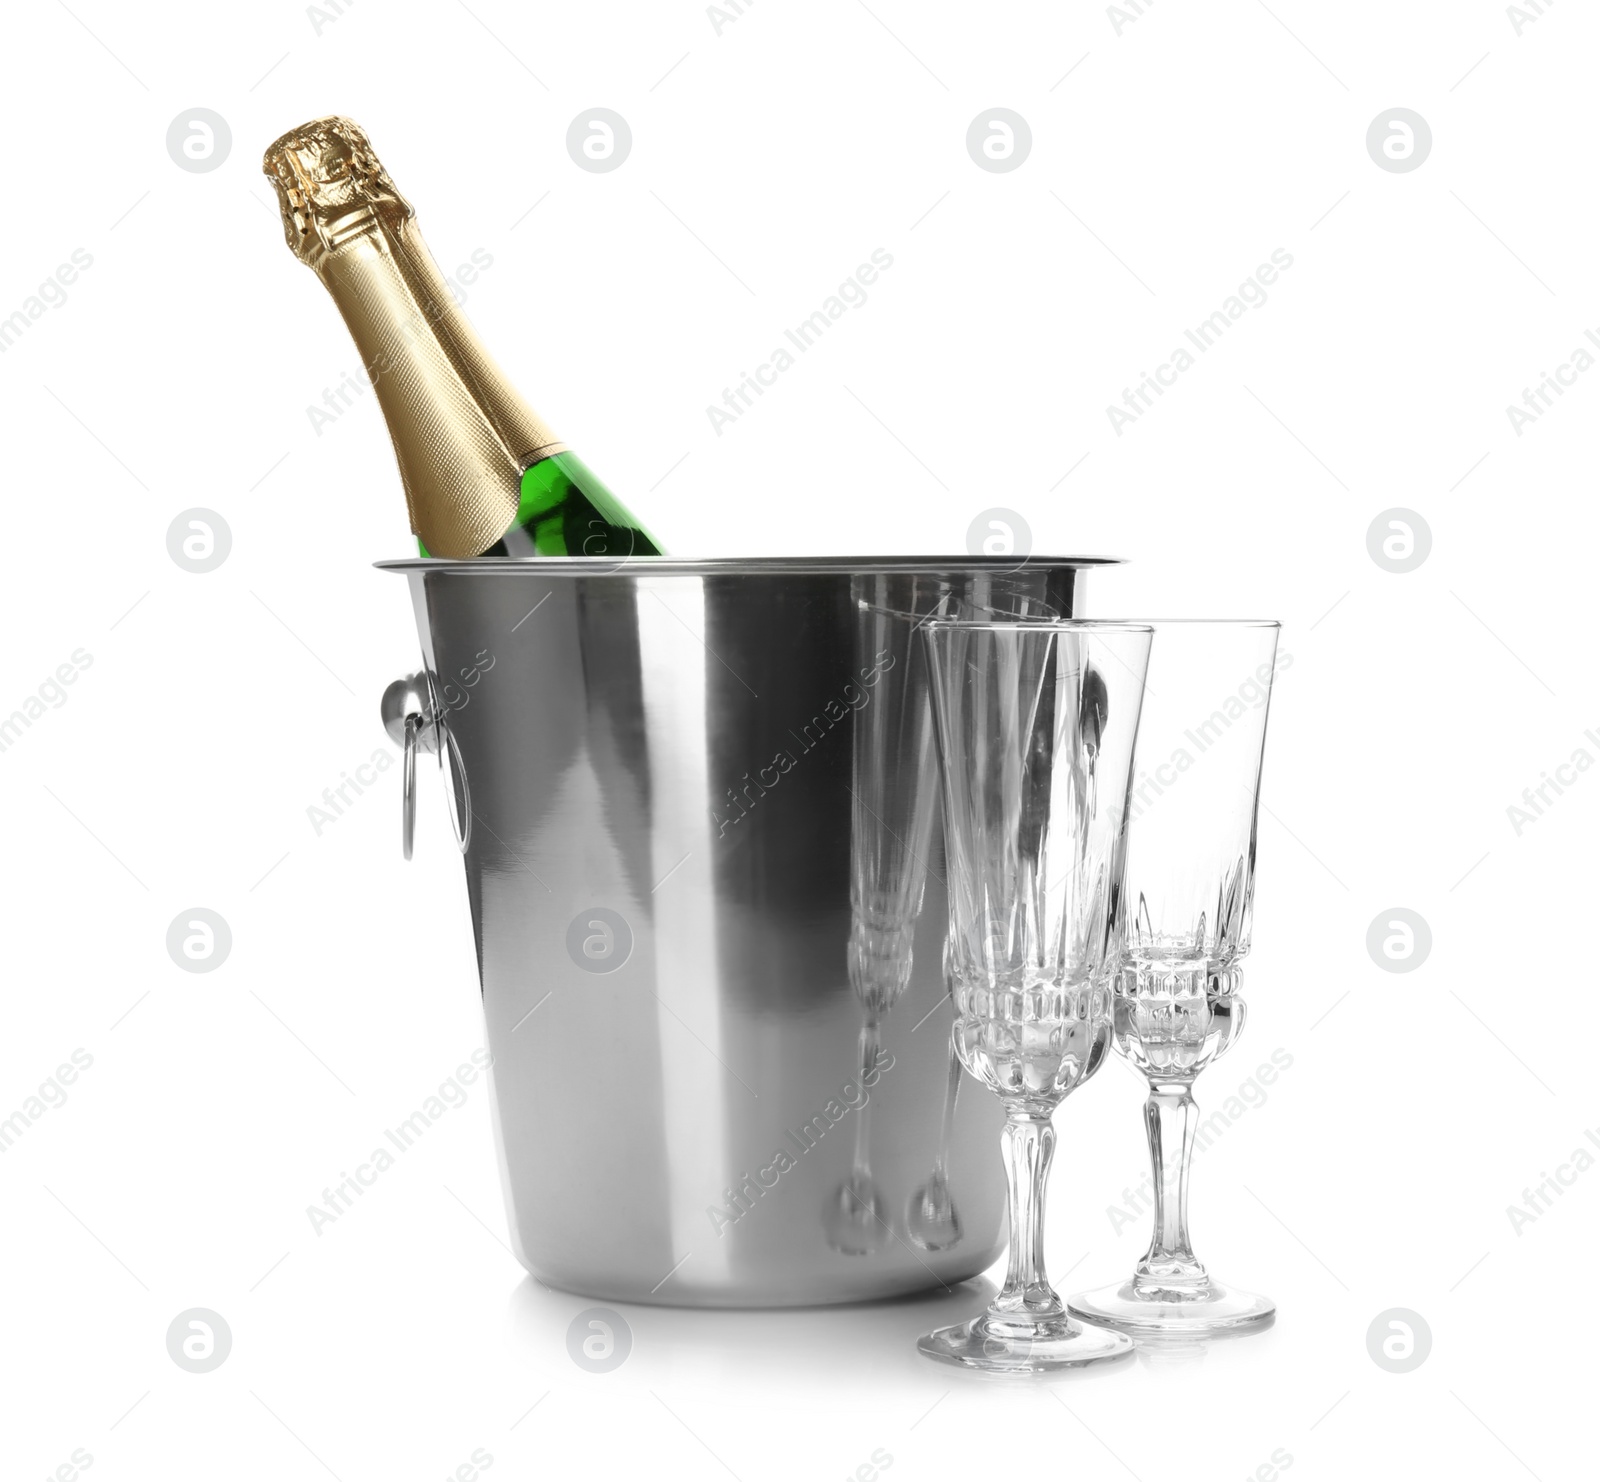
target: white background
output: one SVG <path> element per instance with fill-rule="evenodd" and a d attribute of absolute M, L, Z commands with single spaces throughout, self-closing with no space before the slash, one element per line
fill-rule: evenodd
<path fill-rule="evenodd" d="M 0 1157 L 0 1460 L 6 1477 L 43 1478 L 82 1448 L 97 1478 L 445 1478 L 481 1447 L 499 1476 L 845 1477 L 882 1448 L 899 1476 L 1248 1477 L 1282 1449 L 1292 1477 L 1571 1477 L 1590 1467 L 1593 1170 L 1518 1232 L 1506 1211 L 1599 1127 L 1586 1031 L 1598 775 L 1589 771 L 1518 835 L 1506 810 L 1600 726 L 1593 653 L 1594 371 L 1518 435 L 1505 411 L 1597 328 L 1593 15 L 1570 4 L 1518 25 L 1498 3 L 1156 5 L 1115 24 L 1101 6 L 763 0 L 719 27 L 694 3 L 522 7 L 497 0 L 211 6 L 75 0 L 7 9 L 1 320 L 81 247 L 93 265 L 0 356 L 7 551 L 0 715 L 17 707 L 80 648 L 93 662 L 1 758 L 7 950 L 0 1117 L 13 1113 L 79 1047 L 94 1065 Z M 517 385 L 676 553 L 959 551 L 979 510 L 1022 511 L 1040 551 L 1120 554 L 1130 564 L 1091 583 L 1094 613 L 1280 616 L 1293 660 L 1272 702 L 1247 1035 L 1197 1090 L 1214 1107 L 1280 1047 L 1294 1064 L 1197 1164 L 1193 1212 L 1199 1254 L 1281 1304 L 1275 1330 L 1193 1356 L 1155 1355 L 1059 1384 L 997 1388 L 919 1359 L 914 1337 L 984 1300 L 783 1315 L 626 1309 L 634 1349 L 621 1369 L 594 1376 L 567 1358 L 566 1325 L 588 1302 L 531 1285 L 509 1255 L 482 1084 L 368 1199 L 317 1237 L 304 1210 L 482 1041 L 464 889 L 431 780 L 414 865 L 399 861 L 397 768 L 318 836 L 306 809 L 380 747 L 377 697 L 418 655 L 404 586 L 368 564 L 411 549 L 385 428 L 369 396 L 317 436 L 305 410 L 357 363 L 326 294 L 287 252 L 259 154 L 284 128 L 333 110 L 363 122 L 446 268 L 489 254 L 466 308 Z M 1125 1274 L 1146 1232 L 1107 1215 L 1144 1171 L 1138 1084 L 1115 1064 L 1062 1112 L 1048 1251 L 1064 1290 Z M 720 437 L 705 411 L 878 247 L 895 259 L 868 299 Z M 1120 437 L 1105 412 L 1279 247 L 1294 264 L 1228 335 Z M 163 946 L 170 921 L 195 905 L 222 913 L 234 947 L 215 973 L 180 973 Z M 598 105 L 630 121 L 632 155 L 612 174 L 583 173 L 565 152 L 568 123 Z M 219 1370 L 194 1376 L 167 1357 L 167 1324 L 191 1306 L 223 1314 L 234 1346 Z M 1434 946 L 1416 972 L 1380 972 L 1364 946 L 1370 922 L 1396 905 L 1425 917 Z M 975 115 L 1001 105 L 1029 121 L 1032 153 L 1011 173 L 981 171 L 964 148 Z M 1398 106 L 1429 121 L 1432 154 L 1412 173 L 1381 170 L 1365 148 L 1369 123 Z M 164 145 L 170 123 L 198 105 L 227 119 L 232 153 L 207 174 L 178 169 Z M 233 552 L 206 576 L 168 558 L 166 528 L 193 505 L 225 516 Z M 1428 1360 L 1397 1376 L 1368 1356 L 1368 1324 L 1398 1306 L 1431 1326 Z M 1432 529 L 1429 559 L 1399 576 L 1368 555 L 1368 525 L 1399 505 Z"/>

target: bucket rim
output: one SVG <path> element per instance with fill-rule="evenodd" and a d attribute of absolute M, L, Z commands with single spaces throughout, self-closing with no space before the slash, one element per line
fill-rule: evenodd
<path fill-rule="evenodd" d="M 548 577 L 649 576 L 839 575 L 859 576 L 909 574 L 943 575 L 972 573 L 1013 574 L 1028 570 L 1086 569 L 1123 564 L 1125 558 L 1092 555 L 1076 556 L 974 556 L 905 555 L 901 556 L 790 556 L 691 558 L 669 556 L 616 558 L 606 557 L 482 557 L 466 560 L 414 557 L 373 562 L 378 570 L 428 574 L 514 575 L 534 573 Z"/>

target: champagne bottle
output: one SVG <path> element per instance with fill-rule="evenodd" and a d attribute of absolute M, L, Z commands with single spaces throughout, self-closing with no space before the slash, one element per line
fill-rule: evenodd
<path fill-rule="evenodd" d="M 343 117 L 325 117 L 289 131 L 267 148 L 262 167 L 277 187 L 288 245 L 320 278 L 344 317 L 384 415 L 396 455 L 412 523 L 424 554 L 458 559 L 482 556 L 659 556 L 659 546 L 625 507 L 519 396 L 486 352 L 458 305 L 416 227 L 414 209 L 399 193 L 360 126 Z"/>

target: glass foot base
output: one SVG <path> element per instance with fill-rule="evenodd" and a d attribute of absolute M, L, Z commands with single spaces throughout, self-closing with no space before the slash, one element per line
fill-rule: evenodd
<path fill-rule="evenodd" d="M 1134 1335 L 1241 1333 L 1271 1324 L 1276 1310 L 1274 1300 L 1224 1285 L 1212 1279 L 1202 1294 L 1182 1298 L 1174 1291 L 1148 1296 L 1137 1295 L 1131 1281 L 1075 1295 L 1068 1300 L 1067 1307 L 1074 1316 Z"/>
<path fill-rule="evenodd" d="M 919 1351 L 930 1358 L 993 1374 L 1036 1374 L 1068 1369 L 1126 1356 L 1134 1352 L 1131 1339 L 1120 1333 L 1063 1317 L 1035 1322 L 1001 1319 L 987 1313 L 966 1322 L 936 1330 L 917 1341 Z"/>

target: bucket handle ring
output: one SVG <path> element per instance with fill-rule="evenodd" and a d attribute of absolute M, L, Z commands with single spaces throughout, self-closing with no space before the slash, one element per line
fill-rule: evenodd
<path fill-rule="evenodd" d="M 441 771 L 445 762 L 444 751 L 450 752 L 450 774 L 460 787 L 459 801 L 454 787 L 446 786 L 451 822 L 459 849 L 465 854 L 470 844 L 472 824 L 470 789 L 459 744 L 434 701 L 430 676 L 424 671 L 394 681 L 385 690 L 380 707 L 385 730 L 403 749 L 402 826 L 403 858 L 408 861 L 413 857 L 416 807 L 416 754 L 420 752 L 439 755 Z"/>

